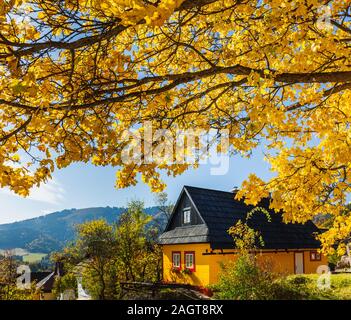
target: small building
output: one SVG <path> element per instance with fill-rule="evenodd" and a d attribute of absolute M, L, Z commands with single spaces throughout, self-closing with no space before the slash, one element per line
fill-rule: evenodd
<path fill-rule="evenodd" d="M 38 300 L 55 300 L 56 298 L 54 294 L 53 293 L 53 288 L 55 280 L 55 272 L 32 272 L 31 275 L 31 281 L 36 283 L 36 290 L 35 299 Z"/>
<path fill-rule="evenodd" d="M 31 282 L 37 284 L 35 285 L 36 289 L 35 300 L 55 300 L 57 299 L 53 291 L 56 278 L 63 275 L 63 264 L 60 262 L 56 262 L 54 271 L 40 272 L 31 272 L 30 277 L 31 275 Z"/>
<path fill-rule="evenodd" d="M 254 207 L 234 199 L 235 193 L 184 186 L 178 199 L 164 232 L 158 240 L 163 249 L 163 279 L 167 282 L 186 283 L 199 286 L 206 286 L 217 282 L 221 262 L 235 260 L 238 252 L 234 247 L 234 240 L 226 231 L 240 220 L 245 221 L 247 215 Z M 270 264 L 273 271 L 288 274 L 316 273 L 319 266 L 328 264 L 327 258 L 318 252 L 320 245 L 315 236 L 320 232 L 313 222 L 309 221 L 304 224 L 283 223 L 281 215 L 269 209 L 270 199 L 264 199 L 258 206 L 264 208 L 270 213 L 270 222 L 264 213 L 258 211 L 253 214 L 249 220 L 249 226 L 260 233 L 264 242 L 264 246 L 254 251 L 259 260 Z"/>

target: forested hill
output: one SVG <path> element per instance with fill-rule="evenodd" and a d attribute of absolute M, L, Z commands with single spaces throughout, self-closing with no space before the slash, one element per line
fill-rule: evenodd
<path fill-rule="evenodd" d="M 111 223 L 115 222 L 120 214 L 127 209 L 119 207 L 95 207 L 97 208 L 73 209 L 68 209 L 61 211 L 52 213 L 35 218 L 7 224 L 0 225 L 0 249 L 24 248 L 31 252 L 36 252 L 47 253 L 61 249 L 63 245 L 69 241 L 74 239 L 75 235 L 75 225 L 92 220 L 102 218 Z M 157 207 L 145 208 L 146 214 L 154 215 L 158 212 Z"/>

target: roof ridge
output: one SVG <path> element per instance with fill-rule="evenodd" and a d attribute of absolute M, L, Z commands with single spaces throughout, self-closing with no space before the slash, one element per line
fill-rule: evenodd
<path fill-rule="evenodd" d="M 226 191 L 215 189 L 206 188 L 202 187 L 198 187 L 194 186 L 184 185 L 184 188 L 190 188 L 203 190 L 212 191 L 223 193 L 234 194 L 237 192 L 235 191 Z"/>

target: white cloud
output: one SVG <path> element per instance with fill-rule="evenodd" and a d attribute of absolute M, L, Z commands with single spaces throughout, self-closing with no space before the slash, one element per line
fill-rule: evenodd
<path fill-rule="evenodd" d="M 62 185 L 54 179 L 47 181 L 47 183 L 43 184 L 39 187 L 33 187 L 30 192 L 30 195 L 26 199 L 52 204 L 56 205 L 61 203 L 64 199 L 65 191 Z M 0 189 L 1 193 L 17 197 L 22 198 L 7 188 Z"/>

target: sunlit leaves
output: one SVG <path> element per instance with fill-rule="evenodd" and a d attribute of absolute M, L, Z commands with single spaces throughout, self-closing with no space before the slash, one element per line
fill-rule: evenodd
<path fill-rule="evenodd" d="M 145 121 L 150 121 L 153 129 L 169 129 L 174 135 L 177 129 L 228 129 L 231 152 L 248 156 L 256 146 L 263 142 L 267 151 L 266 157 L 276 175 L 266 182 L 251 174 L 240 193 L 248 203 L 256 204 L 263 196 L 272 195 L 272 208 L 285 211 L 284 220 L 303 222 L 322 212 L 343 218 L 351 181 L 350 166 L 350 90 L 351 86 L 350 21 L 349 1 L 330 1 L 327 8 L 315 0 L 278 1 L 192 0 L 163 0 L 157 1 L 129 0 L 22 0 L 0 0 L 0 185 L 26 196 L 32 186 L 45 182 L 56 168 L 64 168 L 75 162 L 91 162 L 95 165 L 112 165 L 118 167 L 116 187 L 125 187 L 136 184 L 139 179 L 149 184 L 153 191 L 160 191 L 166 186 L 161 180 L 161 170 L 174 177 L 193 165 L 172 163 L 124 163 L 121 156 L 127 141 L 123 141 L 123 131 L 138 128 Z M 347 234 L 348 221 L 345 228 L 336 222 L 333 230 L 323 236 L 325 248 L 330 247 L 337 234 Z"/>

